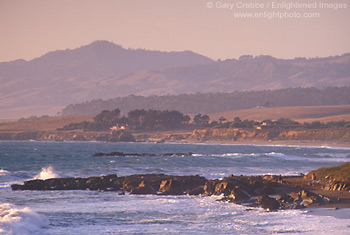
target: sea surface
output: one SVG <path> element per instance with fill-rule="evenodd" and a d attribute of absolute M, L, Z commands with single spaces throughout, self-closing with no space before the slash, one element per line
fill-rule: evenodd
<path fill-rule="evenodd" d="M 205 144 L 108 143 L 98 142 L 33 142 L 1 141 L 0 146 L 0 234 L 163 234 L 277 234 L 281 233 L 294 234 L 350 234 L 350 214 L 348 209 L 340 209 L 336 212 L 339 216 L 326 216 L 335 213 L 315 213 L 309 210 L 284 210 L 276 212 L 267 212 L 260 208 L 252 208 L 217 201 L 221 196 L 190 196 L 120 195 L 116 192 L 102 192 L 85 190 L 63 191 L 12 191 L 10 185 L 14 183 L 22 183 L 26 180 L 37 178 L 45 179 L 55 177 L 83 177 L 116 174 L 120 176 L 134 174 L 159 173 L 175 175 L 200 175 L 210 179 L 221 178 L 230 174 L 237 175 L 252 175 L 269 174 L 298 175 L 325 166 L 337 165 L 350 161 L 350 148 L 279 146 Z M 117 157 L 113 156 L 93 157 L 92 153 L 101 152 L 108 153 L 114 151 L 132 153 L 151 153 L 155 156 L 129 156 Z M 161 153 L 186 153 L 191 152 L 193 156 L 177 155 L 162 157 Z"/>

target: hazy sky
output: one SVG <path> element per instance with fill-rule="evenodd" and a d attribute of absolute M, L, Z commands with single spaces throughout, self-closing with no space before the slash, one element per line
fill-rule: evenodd
<path fill-rule="evenodd" d="M 207 0 L 0 0 L 0 61 L 8 61 L 21 58 L 29 60 L 54 50 L 71 49 L 88 44 L 96 40 L 108 40 L 128 48 L 143 48 L 152 50 L 173 51 L 190 50 L 215 59 L 237 58 L 245 54 L 259 55 L 263 54 L 283 58 L 306 57 L 337 55 L 350 52 L 350 0 L 295 0 L 290 1 L 274 0 L 258 0 L 254 1 L 240 0 L 217 1 Z M 286 9 L 286 5 L 275 6 L 284 3 L 304 3 L 317 4 L 308 9 L 302 8 Z M 333 9 L 320 8 L 319 2 L 340 4 L 344 8 L 335 10 L 335 5 L 327 5 Z M 258 14 L 251 18 L 238 18 L 237 13 L 247 13 Z M 259 6 L 243 5 L 250 2 L 256 2 L 264 4 Z M 234 8 L 230 10 L 231 4 L 235 3 Z M 289 18 L 278 19 L 284 15 Z"/>

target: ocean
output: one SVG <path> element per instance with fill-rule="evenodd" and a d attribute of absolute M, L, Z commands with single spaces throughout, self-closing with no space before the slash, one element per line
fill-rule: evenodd
<path fill-rule="evenodd" d="M 350 148 L 324 147 L 276 146 L 210 144 L 126 143 L 82 142 L 37 142 L 1 141 L 0 146 L 0 234 L 177 234 L 277 234 L 281 233 L 294 234 L 350 234 L 350 209 L 340 209 L 335 212 L 329 209 L 282 210 L 277 212 L 268 212 L 260 208 L 250 208 L 236 204 L 217 201 L 221 196 L 188 196 L 120 195 L 116 192 L 104 192 L 84 190 L 60 191 L 11 191 L 10 184 L 22 183 L 26 180 L 37 178 L 45 179 L 55 177 L 83 177 L 116 174 L 120 176 L 135 174 L 201 175 L 209 179 L 221 178 L 230 175 L 252 175 L 271 174 L 294 175 L 304 174 L 320 167 L 337 165 L 350 161 Z M 92 157 L 95 152 L 151 153 L 155 156 L 108 156 Z M 183 155 L 161 156 L 162 153 L 187 153 L 192 152 L 192 156 Z"/>

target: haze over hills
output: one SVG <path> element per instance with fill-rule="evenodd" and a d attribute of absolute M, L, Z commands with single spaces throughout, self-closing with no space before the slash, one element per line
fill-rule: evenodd
<path fill-rule="evenodd" d="M 215 93 L 203 93 L 157 96 L 137 96 L 133 95 L 106 100 L 99 99 L 86 102 L 69 105 L 61 111 L 63 116 L 78 115 L 95 115 L 104 110 L 112 110 L 118 108 L 125 114 L 132 110 L 139 109 L 176 110 L 186 114 L 210 114 L 236 110 L 250 109 L 257 107 L 265 107 L 269 109 L 273 107 L 311 106 L 340 105 L 350 104 L 350 86 L 345 87 L 329 87 L 321 89 L 319 88 L 289 88 L 273 90 L 251 91 L 239 91 L 228 93 L 219 92 Z"/>
<path fill-rule="evenodd" d="M 50 52 L 40 57 L 30 61 L 20 60 L 9 62 L 0 63 L 0 111 L 3 115 L 0 118 L 9 118 L 12 116 L 34 115 L 38 113 L 47 114 L 49 108 L 50 114 L 54 114 L 68 104 L 90 100 L 94 98 L 110 98 L 121 95 L 130 94 L 133 92 L 124 89 L 124 87 L 109 87 L 115 85 L 108 79 L 115 77 L 111 80 L 120 79 L 126 74 L 144 70 L 161 70 L 165 68 L 187 66 L 212 63 L 212 60 L 204 56 L 189 51 L 179 52 L 169 52 L 151 51 L 139 49 L 125 49 L 115 44 L 105 41 L 96 41 L 89 45 L 72 50 L 67 50 Z M 21 115 L 21 109 L 25 111 Z M 110 88 L 107 93 L 106 88 Z"/>
<path fill-rule="evenodd" d="M 97 99 L 107 99 L 125 96 L 132 94 L 139 95 L 158 95 L 191 93 L 247 91 L 268 89 L 270 90 L 291 87 L 309 87 L 350 86 L 350 54 L 345 54 L 341 56 L 313 59 L 300 58 L 291 60 L 282 60 L 267 56 L 252 57 L 244 56 L 238 60 L 234 59 L 215 62 L 204 56 L 189 51 L 179 52 L 166 52 L 126 49 L 106 41 L 97 41 L 89 45 L 72 50 L 68 50 L 51 52 L 31 61 L 18 60 L 10 62 L 0 63 L 0 111 L 2 115 L 1 119 L 33 115 L 54 114 L 67 105 Z"/>

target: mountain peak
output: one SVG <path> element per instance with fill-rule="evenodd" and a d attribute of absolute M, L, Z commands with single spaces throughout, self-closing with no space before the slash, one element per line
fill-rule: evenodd
<path fill-rule="evenodd" d="M 105 40 L 96 40 L 89 44 L 81 47 L 82 48 L 86 47 L 99 48 L 121 48 L 125 49 L 123 47 L 119 45 L 109 41 Z"/>

